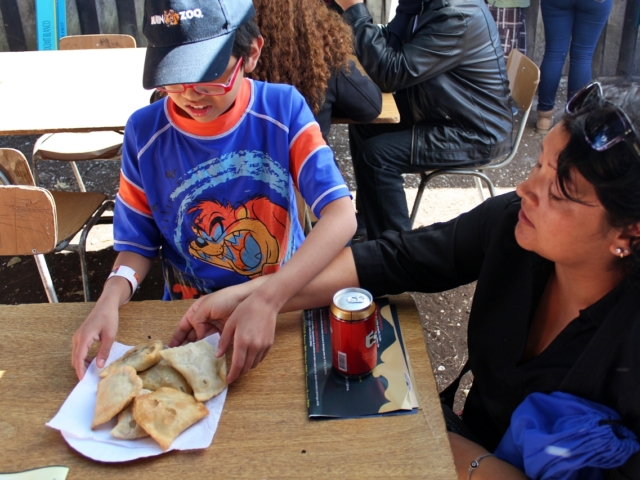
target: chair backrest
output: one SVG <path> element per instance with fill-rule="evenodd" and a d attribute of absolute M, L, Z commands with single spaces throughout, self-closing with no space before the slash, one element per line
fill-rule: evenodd
<path fill-rule="evenodd" d="M 33 186 L 9 185 L 11 186 L 0 186 L 0 256 L 45 254 L 55 250 L 57 243 L 57 222 L 55 202 L 51 193 L 45 189 Z"/>
<path fill-rule="evenodd" d="M 517 104 L 521 110 L 525 111 L 530 108 L 536 92 L 540 77 L 540 73 L 539 69 L 535 63 L 516 49 L 512 49 L 507 61 L 507 71 L 510 87 L 511 96 Z"/>
<path fill-rule="evenodd" d="M 56 248 L 58 231 L 56 207 L 53 196 L 48 190 L 34 186 L 33 178 L 26 159 L 20 151 L 2 148 L 0 152 L 0 169 L 10 184 L 0 186 L 0 256 L 17 255 L 31 255 L 51 252 Z"/>
<path fill-rule="evenodd" d="M 2 173 L 6 180 L 1 183 L 12 185 L 34 186 L 35 184 L 31 170 L 25 157 L 20 151 L 9 148 L 0 148 L 0 173 Z"/>
<path fill-rule="evenodd" d="M 58 242 L 58 223 L 55 204 L 52 193 L 42 188 L 35 187 L 27 160 L 21 152 L 12 148 L 0 148 L 0 170 L 9 184 L 0 186 L 0 255 L 34 255 L 38 253 L 48 253 L 54 250 Z"/>
<path fill-rule="evenodd" d="M 59 46 L 61 50 L 93 49 L 106 48 L 136 48 L 136 43 L 135 38 L 129 35 L 121 34 L 96 34 L 94 35 L 83 35 L 67 36 L 60 39 Z"/>
<path fill-rule="evenodd" d="M 535 63 L 516 49 L 512 49 L 508 58 L 507 65 L 507 71 L 510 87 L 511 96 L 523 113 L 510 153 L 507 156 L 500 160 L 482 167 L 482 169 L 495 169 L 504 167 L 512 161 L 516 154 L 526 126 L 529 114 L 538 85 L 540 77 L 540 71 Z"/>

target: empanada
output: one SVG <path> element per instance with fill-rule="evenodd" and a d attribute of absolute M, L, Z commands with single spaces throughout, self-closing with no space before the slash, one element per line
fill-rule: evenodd
<path fill-rule="evenodd" d="M 226 378 L 227 374 L 226 355 L 216 359 L 216 348 L 203 339 L 199 341 L 182 346 L 168 349 L 161 351 L 161 356 L 172 366 L 182 374 L 193 389 L 195 399 L 204 402 L 221 393 L 227 386 Z"/>
<path fill-rule="evenodd" d="M 133 367 L 138 373 L 145 370 L 160 362 L 160 352 L 163 348 L 162 340 L 152 340 L 135 346 L 129 350 L 120 358 L 114 361 L 100 372 L 100 377 L 106 377 L 113 370 L 121 366 L 126 365 Z"/>
<path fill-rule="evenodd" d="M 134 419 L 153 439 L 157 441 L 164 450 L 168 449 L 171 444 L 179 434 L 198 421 L 208 415 L 209 411 L 205 405 L 196 401 L 192 396 L 180 391 L 166 387 L 162 387 L 154 392 L 139 397 L 135 399 L 132 410 Z"/>
<path fill-rule="evenodd" d="M 96 403 L 94 417 L 91 427 L 92 429 L 110 420 L 128 406 L 132 399 L 139 393 L 142 388 L 142 381 L 138 376 L 134 368 L 129 366 L 122 366 L 113 370 L 111 374 L 104 378 L 98 382 Z"/>
<path fill-rule="evenodd" d="M 181 373 L 171 366 L 163 359 L 159 363 L 148 369 L 138 373 L 143 382 L 143 388 L 154 391 L 162 387 L 167 387 L 176 389 L 188 394 L 192 394 L 193 390 Z"/>
<path fill-rule="evenodd" d="M 118 423 L 110 432 L 113 437 L 124 439 L 135 439 L 150 436 L 142 427 L 140 427 L 133 417 L 132 410 L 133 404 L 140 396 L 151 393 L 151 390 L 143 388 L 128 407 L 118 414 Z"/>

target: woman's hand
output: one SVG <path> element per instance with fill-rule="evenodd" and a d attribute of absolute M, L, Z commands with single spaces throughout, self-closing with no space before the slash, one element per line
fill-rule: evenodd
<path fill-rule="evenodd" d="M 117 333 L 119 319 L 118 314 L 118 304 L 113 302 L 104 302 L 101 304 L 97 304 L 73 336 L 72 357 L 72 364 L 80 381 L 84 377 L 89 362 L 87 355 L 89 350 L 95 342 L 100 342 L 100 346 L 96 358 L 96 363 L 99 369 L 104 367 Z"/>
<path fill-rule="evenodd" d="M 246 283 L 226 288 L 204 296 L 195 301 L 190 307 L 180 321 L 169 344 L 170 348 L 186 344 L 203 338 L 211 334 L 222 332 L 225 323 L 240 302 L 246 298 L 251 292 L 249 285 L 253 286 L 253 282 Z M 253 281 L 260 284 L 262 279 L 257 279 Z"/>
<path fill-rule="evenodd" d="M 226 382 L 231 383 L 238 377 L 247 373 L 258 365 L 266 356 L 274 342 L 276 319 L 279 308 L 271 304 L 256 292 L 240 303 L 225 323 L 219 343 L 218 353 L 219 357 L 226 352 L 232 340 L 234 345 L 231 365 Z"/>
<path fill-rule="evenodd" d="M 275 330 L 275 321 L 278 311 L 277 307 L 269 306 L 269 302 L 263 300 L 260 294 L 255 292 L 270 278 L 266 276 L 257 278 L 249 282 L 230 287 L 202 297 L 192 304 L 179 323 L 169 345 L 173 347 L 201 339 L 213 333 L 222 333 L 218 350 L 218 356 L 223 356 L 235 336 L 232 363 L 227 379 L 228 383 L 232 383 L 237 377 L 245 373 L 262 361 L 273 343 Z"/>

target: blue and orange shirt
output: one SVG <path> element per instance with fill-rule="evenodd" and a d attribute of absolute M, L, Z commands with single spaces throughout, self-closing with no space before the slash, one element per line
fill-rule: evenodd
<path fill-rule="evenodd" d="M 276 272 L 299 247 L 304 237 L 297 215 L 294 185 L 317 217 L 327 204 L 350 193 L 335 163 L 332 150 L 324 142 L 318 125 L 304 99 L 293 87 L 243 79 L 243 84 L 233 106 L 216 120 L 205 124 L 180 116 L 174 103 L 168 98 L 138 110 L 130 118 L 125 129 L 120 186 L 116 199 L 114 226 L 115 250 L 132 251 L 148 257 L 156 257 L 161 250 L 165 277 L 165 298 L 191 298 L 265 274 Z"/>

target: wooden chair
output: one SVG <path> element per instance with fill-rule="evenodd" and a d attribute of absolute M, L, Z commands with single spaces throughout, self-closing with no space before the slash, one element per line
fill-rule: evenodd
<path fill-rule="evenodd" d="M 507 155 L 481 167 L 475 168 L 471 167 L 438 169 L 420 173 L 421 180 L 413 206 L 410 217 L 412 228 L 415 221 L 425 187 L 430 180 L 441 175 L 463 175 L 472 176 L 484 201 L 484 193 L 480 180 L 484 181 L 487 186 L 491 197 L 495 196 L 495 188 L 491 180 L 483 171 L 502 168 L 511 162 L 516 154 L 521 141 L 540 77 L 540 71 L 536 64 L 516 49 L 512 49 L 507 61 L 507 73 L 511 91 L 511 97 L 521 113 L 519 124 L 511 150 Z"/>
<path fill-rule="evenodd" d="M 123 138 L 122 132 L 102 131 L 99 132 L 46 134 L 40 137 L 34 146 L 32 161 L 34 177 L 37 185 L 39 185 L 38 162 L 44 160 L 53 160 L 69 162 L 81 192 L 87 192 L 76 162 L 78 161 L 99 160 L 105 159 L 120 160 Z M 60 50 L 108 48 L 136 48 L 136 41 L 132 36 L 117 34 L 102 34 L 98 35 L 84 35 L 63 37 L 60 41 Z M 96 92 L 97 95 L 110 94 L 102 92 Z M 90 99 L 86 100 L 90 105 Z"/>
<path fill-rule="evenodd" d="M 61 251 L 77 251 L 80 258 L 85 302 L 90 300 L 89 283 L 85 252 L 86 238 L 89 231 L 99 220 L 107 208 L 113 207 L 114 202 L 107 199 L 106 195 L 98 193 L 50 191 L 36 186 L 26 158 L 19 150 L 0 148 L 0 255 L 33 255 L 46 291 L 49 302 L 57 304 L 58 300 L 44 256 L 47 253 Z M 82 230 L 78 244 L 70 244 L 76 234 Z"/>

